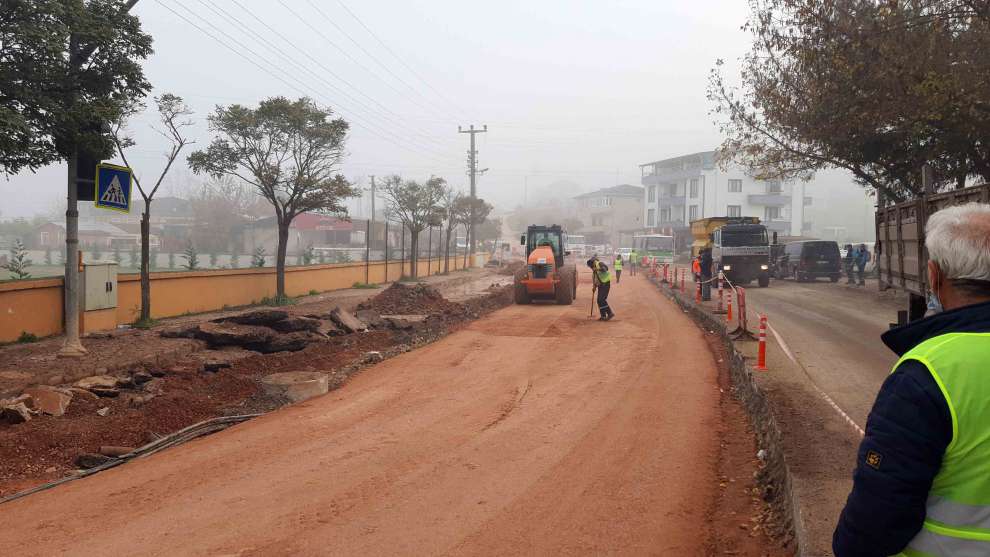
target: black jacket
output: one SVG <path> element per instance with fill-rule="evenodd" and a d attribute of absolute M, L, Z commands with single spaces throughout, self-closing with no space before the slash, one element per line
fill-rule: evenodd
<path fill-rule="evenodd" d="M 858 450 L 853 489 L 841 514 L 833 538 L 833 551 L 837 557 L 875 557 L 892 555 L 902 551 L 922 527 L 928 493 L 939 470 L 944 452 L 952 437 L 951 417 L 946 400 L 926 367 L 915 361 L 907 361 L 897 367 L 882 385 L 866 425 L 866 434 Z M 882 335 L 883 343 L 900 356 L 927 339 L 951 332 L 990 332 L 990 302 L 959 308 L 892 329 Z M 876 453 L 881 459 L 876 467 L 866 464 L 867 453 Z"/>

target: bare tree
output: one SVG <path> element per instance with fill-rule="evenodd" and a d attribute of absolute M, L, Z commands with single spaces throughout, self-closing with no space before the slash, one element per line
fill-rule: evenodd
<path fill-rule="evenodd" d="M 419 235 L 431 222 L 435 222 L 438 214 L 442 212 L 440 205 L 443 199 L 446 183 L 444 179 L 439 177 L 432 177 L 423 183 L 412 181 L 403 181 L 400 176 L 394 175 L 386 178 L 382 185 L 382 192 L 389 205 L 392 212 L 404 225 L 410 232 L 410 269 L 413 277 L 417 276 L 419 241 Z"/>
<path fill-rule="evenodd" d="M 143 186 L 137 173 L 133 177 L 144 203 L 140 226 L 141 242 L 141 264 L 140 269 L 141 281 L 141 306 L 140 321 L 145 323 L 151 319 L 150 280 L 150 219 L 151 205 L 155 195 L 176 159 L 185 146 L 194 143 L 184 136 L 183 130 L 194 123 L 189 117 L 194 113 L 180 96 L 169 93 L 165 93 L 154 98 L 162 128 L 155 128 L 169 143 L 169 147 L 164 156 L 166 163 L 153 186 L 149 190 Z M 126 166 L 130 167 L 124 150 L 136 144 L 133 138 L 125 133 L 126 121 L 143 107 L 139 105 L 133 105 L 120 119 L 111 125 L 111 137 L 121 159 Z"/>
<path fill-rule="evenodd" d="M 285 260 L 290 226 L 293 219 L 300 214 L 315 211 L 344 215 L 348 212 L 342 200 L 357 195 L 357 190 L 337 171 L 344 156 L 344 146 L 349 124 L 341 118 L 332 119 L 333 111 L 319 106 L 307 98 L 291 101 L 283 97 L 274 97 L 262 101 L 256 109 L 234 104 L 227 107 L 218 106 L 209 119 L 211 130 L 219 134 L 206 150 L 193 153 L 189 158 L 191 169 L 197 173 L 206 173 L 216 178 L 232 176 L 252 185 L 274 207 L 278 232 L 276 259 L 276 300 L 285 301 Z"/>
<path fill-rule="evenodd" d="M 450 247 L 452 236 L 459 222 L 459 217 L 463 206 L 467 199 L 464 194 L 450 187 L 446 187 L 440 205 L 441 215 L 446 235 L 444 243 L 444 274 L 449 273 L 450 253 Z M 455 251 L 455 264 L 456 262 L 456 249 Z"/>

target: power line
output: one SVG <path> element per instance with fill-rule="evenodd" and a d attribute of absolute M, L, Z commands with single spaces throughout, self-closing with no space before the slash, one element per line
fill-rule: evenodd
<path fill-rule="evenodd" d="M 383 41 L 341 0 L 337 0 L 339 5 L 353 18 L 387 51 L 405 68 L 431 90 L 441 99 L 455 108 L 459 112 L 463 113 L 463 111 L 458 105 L 447 98 L 430 83 L 411 67 Z"/>
<path fill-rule="evenodd" d="M 329 44 L 343 54 L 346 58 L 359 67 L 360 67 L 391 89 L 401 97 L 403 94 L 390 83 L 374 72 L 356 60 L 348 53 L 325 34 L 285 3 L 284 0 L 278 0 L 278 2 L 304 24 L 321 37 Z M 408 100 L 414 103 L 422 109 L 430 111 L 435 109 L 419 103 L 410 98 Z"/>
<path fill-rule="evenodd" d="M 318 13 L 331 25 L 356 46 L 367 56 L 382 68 L 390 75 L 408 88 L 409 90 L 418 95 L 425 101 L 430 102 L 420 91 L 411 85 L 375 56 L 366 49 L 322 10 L 322 9 L 311 0 L 307 0 L 311 7 Z"/>
<path fill-rule="evenodd" d="M 308 96 L 307 92 L 292 84 L 232 46 L 192 20 L 173 9 L 160 0 L 154 0 L 161 6 L 173 14 L 243 59 L 283 84 L 304 96 Z M 370 133 L 402 149 L 413 151 L 413 147 L 401 144 L 390 138 L 375 131 L 371 126 L 363 123 L 352 115 L 350 118 L 354 124 L 363 128 Z M 209 25 L 221 32 L 243 48 L 268 64 L 274 66 L 273 64 L 236 39 L 228 35 L 214 25 Z M 196 12 L 190 9 L 177 0 L 173 2 L 195 16 Z M 435 157 L 433 153 L 425 152 L 426 156 Z M 425 154 L 420 150 L 419 155 Z M 444 161 L 437 159 L 437 161 L 443 163 Z M 317 91 L 317 96 L 321 96 Z"/>
<path fill-rule="evenodd" d="M 387 121 L 391 124 L 404 129 L 407 134 L 429 141 L 442 148 L 449 147 L 433 138 L 419 133 L 412 128 L 408 128 L 404 125 L 397 122 L 384 113 L 377 113 L 374 109 L 337 87 L 327 79 L 295 60 L 277 45 L 274 44 L 262 35 L 251 28 L 239 19 L 214 3 L 198 0 L 202 5 L 222 18 L 225 17 L 237 24 L 242 30 L 261 41 L 294 66 L 311 75 L 339 94 L 366 110 L 370 115 Z M 375 103 L 381 105 L 348 82 L 321 65 L 321 67 L 331 75 Z M 234 0 L 243 10 L 257 20 L 261 21 L 255 14 Z M 308 54 L 283 36 L 282 40 L 305 54 Z M 399 115 L 382 108 L 397 117 Z M 271 28 L 262 22 L 267 27 L 274 32 Z"/>

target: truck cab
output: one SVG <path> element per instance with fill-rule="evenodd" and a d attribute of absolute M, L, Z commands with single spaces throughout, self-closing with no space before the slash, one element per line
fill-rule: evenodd
<path fill-rule="evenodd" d="M 757 280 L 760 287 L 768 287 L 770 280 L 770 266 L 771 244 L 766 227 L 762 224 L 744 223 L 730 223 L 715 229 L 711 236 L 712 257 L 716 267 L 715 271 L 722 271 L 727 279 L 736 284 L 747 284 L 753 280 Z"/>

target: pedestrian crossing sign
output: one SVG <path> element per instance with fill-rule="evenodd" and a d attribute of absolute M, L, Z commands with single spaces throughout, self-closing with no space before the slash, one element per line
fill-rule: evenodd
<path fill-rule="evenodd" d="M 130 168 L 108 164 L 98 164 L 96 170 L 96 184 L 95 207 L 125 212 L 130 212 L 132 172 Z"/>

